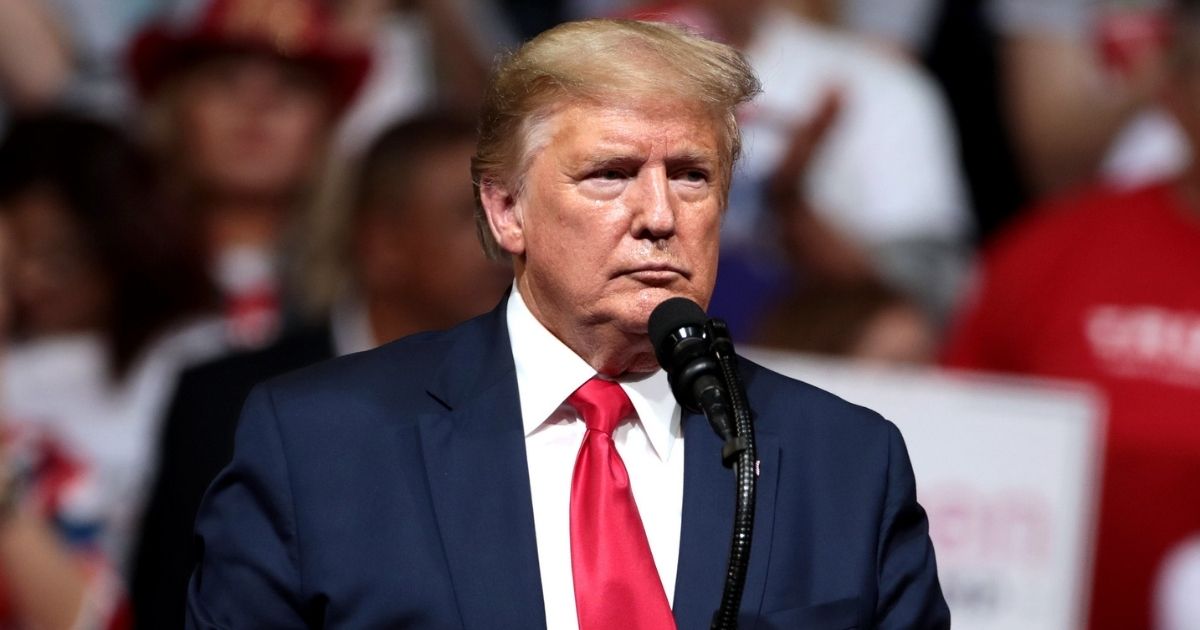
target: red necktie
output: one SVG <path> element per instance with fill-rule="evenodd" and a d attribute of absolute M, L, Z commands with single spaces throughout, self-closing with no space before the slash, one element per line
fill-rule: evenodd
<path fill-rule="evenodd" d="M 570 530 L 573 577 L 580 630 L 674 630 L 675 622 L 653 559 L 631 488 L 626 468 L 615 447 L 612 436 L 614 428 L 634 411 L 629 398 L 617 383 L 593 377 L 570 396 L 567 401 L 578 410 L 588 427 L 574 467 L 570 506 Z"/>

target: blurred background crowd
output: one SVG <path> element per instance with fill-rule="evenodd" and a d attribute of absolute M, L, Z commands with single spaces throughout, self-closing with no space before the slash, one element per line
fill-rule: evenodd
<path fill-rule="evenodd" d="M 252 385 L 270 376 L 427 329 L 443 328 L 493 307 L 512 281 L 509 269 L 484 257 L 475 233 L 469 171 L 478 99 L 495 55 L 563 20 L 599 15 L 679 21 L 743 50 L 763 81 L 764 94 L 740 113 L 746 148 L 730 194 L 713 315 L 725 318 L 741 342 L 868 361 L 1061 377 L 1091 382 L 1105 395 L 1108 412 L 1089 626 L 1095 628 L 1199 628 L 1200 502 L 1200 169 L 1189 157 L 1200 138 L 1200 2 L 1182 0 L 371 0 L 126 0 L 0 0 L 0 628 L 178 628 L 186 582 L 195 553 L 190 531 L 201 494 L 229 457 L 239 406 Z"/>

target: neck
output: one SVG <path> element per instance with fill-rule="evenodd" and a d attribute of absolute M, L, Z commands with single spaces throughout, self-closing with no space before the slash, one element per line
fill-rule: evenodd
<path fill-rule="evenodd" d="M 600 374 L 611 377 L 633 374 L 651 373 L 659 368 L 647 333 L 632 334 L 622 330 L 613 321 L 601 321 L 580 323 L 559 320 L 551 315 L 552 310 L 542 308 L 537 296 L 523 280 L 523 276 L 518 275 L 517 286 L 523 300 L 533 316 L 556 337 Z"/>
<path fill-rule="evenodd" d="M 619 333 L 608 337 L 614 343 L 625 344 L 628 349 L 621 352 L 605 353 L 597 353 L 591 358 L 581 355 L 598 373 L 613 377 L 625 375 L 645 375 L 657 371 L 659 367 L 647 335 L 630 336 Z"/>
<path fill-rule="evenodd" d="M 210 204 L 204 213 L 211 251 L 221 251 L 230 247 L 243 245 L 260 246 L 270 246 L 277 242 L 282 232 L 287 212 L 286 205 L 278 202 L 257 200 L 229 200 L 223 202 Z"/>
<path fill-rule="evenodd" d="M 366 302 L 366 313 L 373 341 L 379 345 L 419 332 L 441 327 L 440 323 L 430 322 L 431 318 L 412 312 L 409 307 L 413 301 L 400 298 L 381 296 L 370 296 Z"/>

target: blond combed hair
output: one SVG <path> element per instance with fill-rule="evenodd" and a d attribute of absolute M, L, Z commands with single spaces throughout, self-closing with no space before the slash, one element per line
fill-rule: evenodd
<path fill-rule="evenodd" d="M 746 59 L 736 50 L 672 24 L 630 20 L 598 19 L 564 23 L 544 32 L 498 61 L 482 104 L 477 151 L 471 165 L 477 200 L 476 223 L 485 252 L 494 259 L 504 255 L 490 230 L 480 197 L 481 186 L 503 186 L 513 197 L 520 194 L 528 164 L 547 139 L 543 124 L 559 107 L 569 102 L 629 103 L 644 99 L 672 101 L 705 109 L 722 122 L 723 195 L 727 195 L 731 171 L 741 149 L 741 139 L 735 115 L 735 107 L 755 97 L 761 86 Z"/>

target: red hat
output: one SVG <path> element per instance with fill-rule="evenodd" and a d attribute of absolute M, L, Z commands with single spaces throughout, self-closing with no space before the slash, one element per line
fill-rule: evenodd
<path fill-rule="evenodd" d="M 135 38 L 129 51 L 128 59 L 138 91 L 144 97 L 153 94 L 174 72 L 214 53 L 231 51 L 264 53 L 294 61 L 312 69 L 326 80 L 338 111 L 348 105 L 364 81 L 370 68 L 370 52 L 366 49 L 334 38 L 332 18 L 316 0 L 206 0 L 198 19 L 191 19 L 182 24 L 163 22 L 152 25 Z"/>

